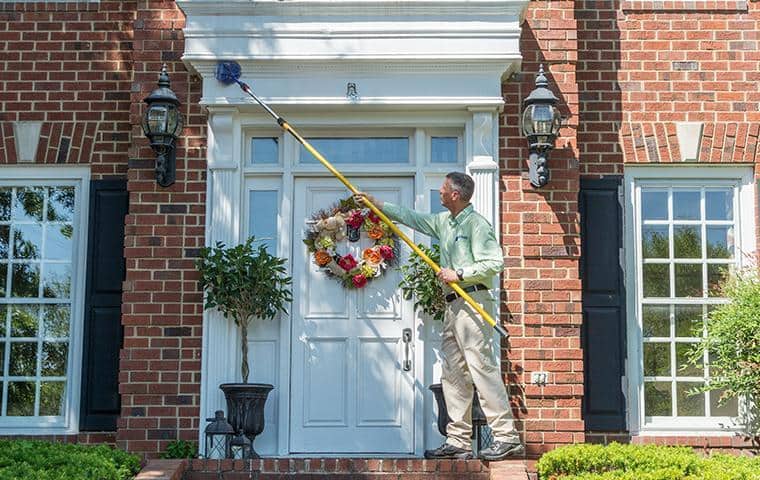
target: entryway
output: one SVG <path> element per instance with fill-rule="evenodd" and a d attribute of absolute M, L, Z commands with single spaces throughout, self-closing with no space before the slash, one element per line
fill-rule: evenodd
<path fill-rule="evenodd" d="M 361 289 L 347 289 L 318 269 L 300 238 L 314 212 L 334 206 L 337 201 L 348 196 L 347 189 L 334 178 L 295 178 L 293 212 L 293 286 L 294 298 L 291 335 L 290 453 L 359 454 L 412 454 L 414 450 L 415 401 L 414 362 L 414 314 L 411 302 L 403 300 L 397 287 L 401 275 L 397 268 L 389 269 Z M 406 205 L 413 205 L 413 177 L 358 178 L 352 179 L 357 188 L 371 193 L 380 199 Z M 339 249 L 340 254 L 351 253 L 359 259 L 363 249 L 373 244 L 363 235 L 359 242 L 349 243 L 346 239 Z"/>

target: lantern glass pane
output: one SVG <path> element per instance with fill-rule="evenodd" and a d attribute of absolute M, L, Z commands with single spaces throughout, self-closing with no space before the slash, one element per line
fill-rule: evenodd
<path fill-rule="evenodd" d="M 538 104 L 533 106 L 532 105 L 533 111 L 532 118 L 534 131 L 539 134 L 546 135 L 552 133 L 552 127 L 554 118 L 552 106 L 544 104 Z"/>
<path fill-rule="evenodd" d="M 177 134 L 177 130 L 181 121 L 178 109 L 175 107 L 167 107 L 167 132 L 169 135 L 176 136 Z"/>
<path fill-rule="evenodd" d="M 163 134 L 167 132 L 167 121 L 168 113 L 165 105 L 151 105 L 147 113 L 147 117 L 148 131 L 152 134 Z"/>
<path fill-rule="evenodd" d="M 533 128 L 532 117 L 532 113 L 533 105 L 526 107 L 523 113 L 522 125 L 523 129 L 523 134 L 526 136 L 532 135 L 535 133 Z"/>

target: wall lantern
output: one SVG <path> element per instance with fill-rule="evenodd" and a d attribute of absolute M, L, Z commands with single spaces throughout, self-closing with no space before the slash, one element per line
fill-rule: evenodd
<path fill-rule="evenodd" d="M 159 75 L 158 88 L 143 100 L 147 105 L 142 124 L 143 131 L 157 157 L 156 162 L 156 175 L 157 183 L 163 187 L 167 187 L 175 183 L 176 173 L 176 153 L 175 142 L 183 127 L 183 122 L 179 107 L 180 103 L 176 95 L 170 88 L 170 83 L 165 64 L 164 64 Z"/>
<path fill-rule="evenodd" d="M 209 423 L 205 429 L 205 458 L 219 459 L 220 458 L 232 458 L 231 449 L 231 444 L 234 434 L 234 428 L 226 421 L 223 410 L 216 410 L 214 418 L 208 418 Z"/>
<path fill-rule="evenodd" d="M 547 165 L 548 152 L 554 147 L 554 142 L 558 135 L 561 124 L 561 117 L 556 105 L 558 98 L 547 88 L 548 82 L 544 74 L 543 65 L 541 65 L 535 81 L 536 87 L 524 101 L 524 106 L 522 116 L 522 131 L 528 141 L 530 150 L 529 165 L 529 175 L 530 183 L 535 187 L 542 187 L 549 182 L 549 171 Z"/>

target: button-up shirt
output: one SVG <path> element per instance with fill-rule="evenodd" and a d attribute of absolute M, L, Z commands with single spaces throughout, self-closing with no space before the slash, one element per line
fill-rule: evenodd
<path fill-rule="evenodd" d="M 471 203 L 454 217 L 448 211 L 432 214 L 419 213 L 401 206 L 385 202 L 382 210 L 390 218 L 425 234 L 438 239 L 441 253 L 440 266 L 456 270 L 462 268 L 463 280 L 458 282 L 462 287 L 480 283 L 490 287 L 490 279 L 502 271 L 504 267 L 502 251 L 490 223 L 481 215 L 475 212 Z"/>

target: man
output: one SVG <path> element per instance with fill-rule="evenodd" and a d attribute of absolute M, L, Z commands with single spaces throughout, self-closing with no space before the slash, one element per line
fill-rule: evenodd
<path fill-rule="evenodd" d="M 492 327 L 447 284 L 455 281 L 476 301 L 488 311 L 493 301 L 487 287 L 492 277 L 503 270 L 503 258 L 501 248 L 488 221 L 476 212 L 470 203 L 474 190 L 474 179 L 463 173 L 453 172 L 448 174 L 439 191 L 441 203 L 448 211 L 437 214 L 422 214 L 401 206 L 378 200 L 366 193 L 356 194 L 356 200 L 362 204 L 366 198 L 392 219 L 439 240 L 442 267 L 437 276 L 444 285 L 447 305 L 445 313 L 442 337 L 443 368 L 441 380 L 448 413 L 452 420 L 447 427 L 447 441 L 439 447 L 425 452 L 425 458 L 472 458 L 471 444 L 473 384 L 477 388 L 480 404 L 492 430 L 494 440 L 490 446 L 480 452 L 480 458 L 492 461 L 523 453 L 524 449 L 514 428 L 514 423 L 492 338 Z"/>

